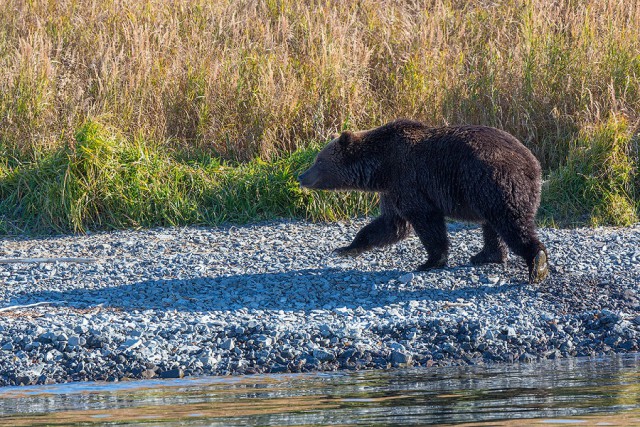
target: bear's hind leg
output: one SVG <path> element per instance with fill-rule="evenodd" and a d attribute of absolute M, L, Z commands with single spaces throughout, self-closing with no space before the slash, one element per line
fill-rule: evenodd
<path fill-rule="evenodd" d="M 370 249 L 395 243 L 406 237 L 410 230 L 409 224 L 403 219 L 396 215 L 387 214 L 383 214 L 361 229 L 356 235 L 352 243 L 348 246 L 335 249 L 334 253 L 341 256 L 355 256 Z"/>
<path fill-rule="evenodd" d="M 515 219 L 518 217 L 513 217 L 513 219 L 492 224 L 513 252 L 523 258 L 528 266 L 529 280 L 529 284 L 538 283 L 545 279 L 549 272 L 548 265 L 548 257 L 546 249 L 543 243 L 538 239 L 533 218 Z"/>
<path fill-rule="evenodd" d="M 507 252 L 505 243 L 495 230 L 495 229 L 485 222 L 482 227 L 483 233 L 484 247 L 479 253 L 471 257 L 471 263 L 477 265 L 477 264 L 494 263 L 505 263 L 507 256 Z"/>

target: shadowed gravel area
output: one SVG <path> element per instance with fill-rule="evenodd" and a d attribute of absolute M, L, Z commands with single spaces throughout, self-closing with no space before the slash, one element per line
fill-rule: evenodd
<path fill-rule="evenodd" d="M 391 247 L 375 250 L 355 258 L 340 258 L 330 254 L 333 248 L 347 244 L 366 220 L 347 223 L 320 224 L 286 221 L 238 227 L 160 229 L 45 238 L 4 238 L 0 248 L 0 322 L 0 385 L 22 385 L 72 381 L 282 372 L 516 362 L 639 351 L 640 329 L 640 227 L 561 230 L 544 229 L 539 232 L 550 254 L 551 275 L 542 285 L 528 285 L 524 261 L 512 255 L 505 265 L 471 266 L 468 259 L 482 248 L 480 228 L 457 224 L 448 225 L 452 249 L 448 268 L 421 273 L 411 272 L 427 258 L 415 236 Z M 5 263 L 18 258 L 43 258 L 37 262 Z M 72 262 L 75 258 L 94 258 L 94 262 Z M 72 258 L 60 262 L 41 262 L 49 259 Z"/>

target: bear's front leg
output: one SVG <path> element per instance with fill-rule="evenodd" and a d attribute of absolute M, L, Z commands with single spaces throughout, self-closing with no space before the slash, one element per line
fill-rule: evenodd
<path fill-rule="evenodd" d="M 475 265 L 489 263 L 504 263 L 507 258 L 507 251 L 505 243 L 492 226 L 488 224 L 482 225 L 484 244 L 483 249 L 477 254 L 471 257 L 471 263 Z"/>
<path fill-rule="evenodd" d="M 435 212 L 418 212 L 409 216 L 409 221 L 426 249 L 428 254 L 428 260 L 417 268 L 417 271 L 424 271 L 436 268 L 447 266 L 449 242 L 447 236 L 445 219 L 442 214 Z"/>
<path fill-rule="evenodd" d="M 380 247 L 394 243 L 406 237 L 410 230 L 409 223 L 396 215 L 384 214 L 374 220 L 359 231 L 350 245 L 345 247 L 338 248 L 333 252 L 340 256 L 356 256 L 375 247 Z"/>

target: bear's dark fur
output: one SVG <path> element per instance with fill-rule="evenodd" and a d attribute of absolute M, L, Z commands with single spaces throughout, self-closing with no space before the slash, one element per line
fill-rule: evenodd
<path fill-rule="evenodd" d="M 531 152 L 512 135 L 494 128 L 479 126 L 467 126 L 432 128 L 415 121 L 398 120 L 377 128 L 359 132 L 346 131 L 329 143 L 318 155 L 314 164 L 298 178 L 301 186 L 314 189 L 333 190 L 358 190 L 379 192 L 381 215 L 359 231 L 350 245 L 336 250 L 339 255 L 356 255 L 369 249 L 394 243 L 407 236 L 412 227 L 427 250 L 428 260 L 418 268 L 424 270 L 446 266 L 449 244 L 446 230 L 445 218 L 482 223 L 484 248 L 470 259 L 473 264 L 506 261 L 506 246 L 524 259 L 528 265 L 530 282 L 540 282 L 548 274 L 546 249 L 537 236 L 534 219 L 540 201 L 541 181 L 541 166 Z"/>

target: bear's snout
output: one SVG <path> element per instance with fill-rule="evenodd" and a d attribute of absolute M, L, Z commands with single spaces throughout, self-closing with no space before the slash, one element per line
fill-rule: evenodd
<path fill-rule="evenodd" d="M 328 189 L 324 178 L 325 174 L 323 172 L 316 164 L 298 176 L 298 180 L 302 188 L 317 189 Z"/>
<path fill-rule="evenodd" d="M 335 171 L 332 165 L 322 164 L 321 162 L 317 162 L 307 170 L 298 176 L 298 181 L 301 187 L 309 189 L 320 190 L 335 190 L 344 189 L 345 185 L 341 180 L 341 175 Z"/>
<path fill-rule="evenodd" d="M 301 187 L 303 187 L 307 188 L 311 187 L 315 180 L 311 178 L 312 173 L 312 169 L 308 169 L 308 170 L 304 172 L 298 176 L 298 181 Z"/>

